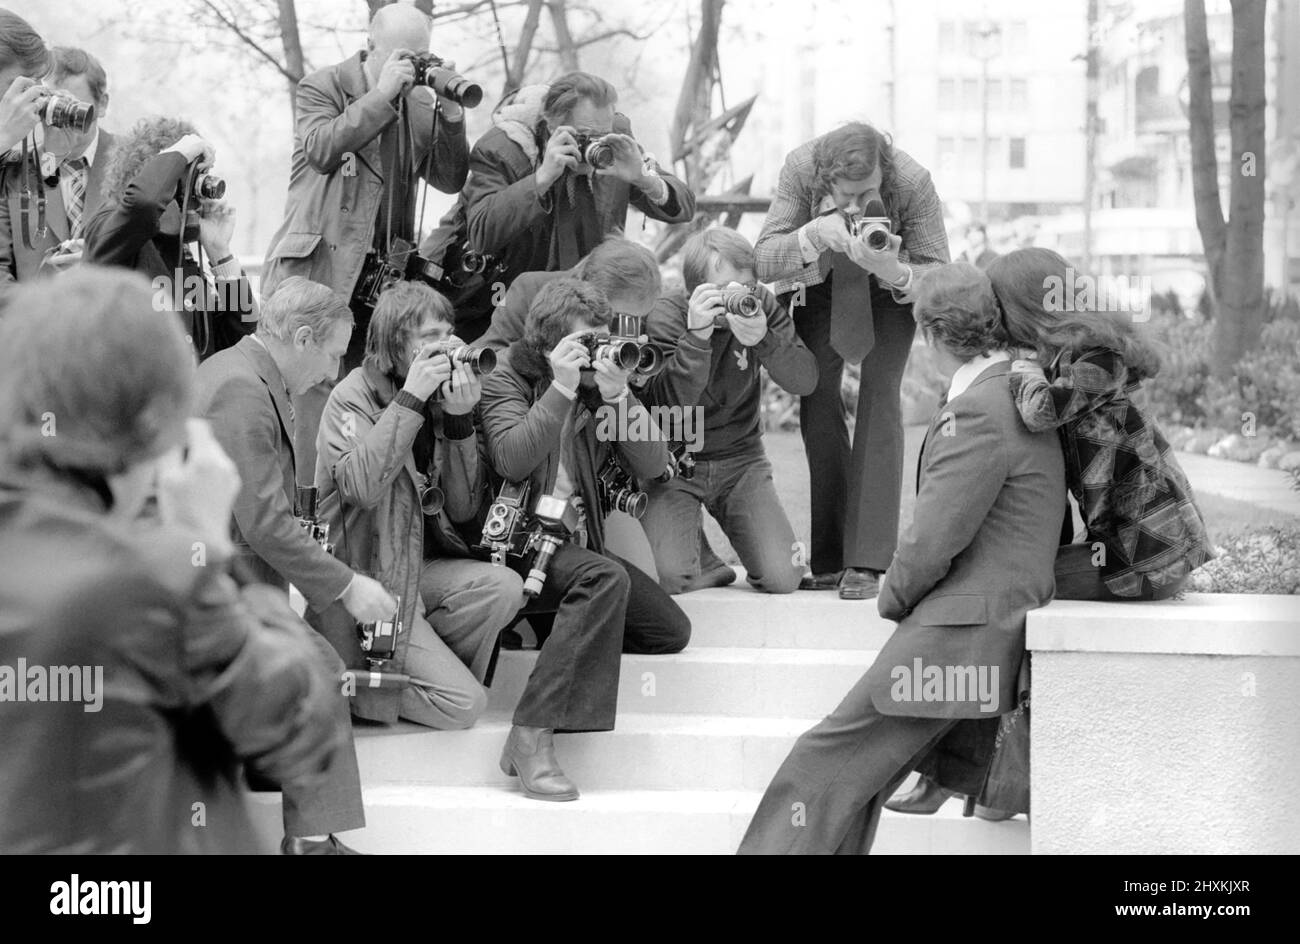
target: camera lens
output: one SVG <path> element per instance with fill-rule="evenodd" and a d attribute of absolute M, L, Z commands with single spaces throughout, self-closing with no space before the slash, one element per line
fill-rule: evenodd
<path fill-rule="evenodd" d="M 445 494 L 440 487 L 429 485 L 420 490 L 420 501 L 423 514 L 427 516 L 436 516 L 443 509 L 445 502 Z"/>
<path fill-rule="evenodd" d="M 463 272 L 470 274 L 480 274 L 487 268 L 487 257 L 483 254 L 467 248 L 462 251 L 460 266 Z"/>
<path fill-rule="evenodd" d="M 638 520 L 643 516 L 648 504 L 648 496 L 643 492 L 626 489 L 620 489 L 614 494 L 612 504 L 615 509 L 625 513 Z"/>
<path fill-rule="evenodd" d="M 596 169 L 603 169 L 612 166 L 616 160 L 612 145 L 599 141 L 588 144 L 583 151 L 584 162 Z"/>
<path fill-rule="evenodd" d="M 226 190 L 226 184 L 223 178 L 209 173 L 201 173 L 195 178 L 194 191 L 195 198 L 211 200 L 219 200 L 224 197 Z"/>
<path fill-rule="evenodd" d="M 641 358 L 640 345 L 633 341 L 603 341 L 597 347 L 595 358 L 604 360 L 623 370 L 634 370 Z"/>
<path fill-rule="evenodd" d="M 95 119 L 95 105 L 81 102 L 68 96 L 55 95 L 48 98 L 42 110 L 42 117 L 45 124 L 51 128 L 70 129 L 80 133 L 88 132 Z"/>
<path fill-rule="evenodd" d="M 648 343 L 640 346 L 640 354 L 636 369 L 638 373 L 647 376 L 652 376 L 658 373 L 664 366 L 664 359 L 662 353 L 656 345 Z"/>
<path fill-rule="evenodd" d="M 431 67 L 425 72 L 424 83 L 437 93 L 467 108 L 477 107 L 482 102 L 483 94 L 481 86 L 454 71 L 440 65 Z"/>
<path fill-rule="evenodd" d="M 497 365 L 497 357 L 495 351 L 489 348 L 474 348 L 464 347 L 457 351 L 456 360 L 467 364 L 476 375 L 481 375 L 491 373 Z"/>
<path fill-rule="evenodd" d="M 760 298 L 749 292 L 727 292 L 724 297 L 724 308 L 729 314 L 733 314 L 748 318 L 757 316 L 761 308 Z"/>
<path fill-rule="evenodd" d="M 867 245 L 872 249 L 878 251 L 886 249 L 889 244 L 889 234 L 884 228 L 877 225 L 869 230 L 867 234 Z"/>

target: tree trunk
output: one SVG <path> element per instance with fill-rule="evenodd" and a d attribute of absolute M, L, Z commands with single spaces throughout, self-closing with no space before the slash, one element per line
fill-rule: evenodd
<path fill-rule="evenodd" d="M 684 77 L 675 111 L 670 134 L 673 160 L 685 162 L 685 181 L 689 187 L 695 188 L 697 184 L 698 158 L 684 153 L 691 131 L 700 129 L 710 119 L 715 75 L 718 69 L 718 34 L 724 0 L 701 0 L 702 17 L 699 31 L 692 46 L 690 62 Z"/>
<path fill-rule="evenodd" d="M 1189 91 L 1189 134 L 1192 165 L 1192 185 L 1196 220 L 1207 262 L 1208 293 L 1216 311 L 1222 290 L 1222 275 L 1226 244 L 1226 226 L 1220 201 L 1215 141 L 1211 60 L 1207 33 L 1204 0 L 1185 0 L 1184 9 Z"/>
<path fill-rule="evenodd" d="M 1266 0 L 1232 0 L 1233 20 L 1232 85 L 1230 102 L 1231 176 L 1225 257 L 1221 274 L 1222 284 L 1215 334 L 1215 359 L 1218 369 L 1224 373 L 1259 342 L 1264 304 L 1263 237 L 1265 193 L 1265 116 L 1266 108 L 1264 43 Z"/>
<path fill-rule="evenodd" d="M 290 102 L 292 115 L 296 122 L 296 96 L 298 82 L 305 76 L 305 64 L 295 7 L 295 0 L 278 0 L 278 23 L 285 55 L 284 69 L 289 87 Z"/>
<path fill-rule="evenodd" d="M 546 0 L 529 0 L 527 13 L 514 54 L 513 61 L 508 65 L 502 97 L 520 88 L 524 83 L 528 62 L 531 55 L 532 47 L 539 25 L 542 10 Z"/>
<path fill-rule="evenodd" d="M 548 7 L 552 18 L 556 41 L 558 55 L 562 66 L 566 72 L 579 71 L 578 51 L 567 21 L 566 0 L 549 0 Z"/>

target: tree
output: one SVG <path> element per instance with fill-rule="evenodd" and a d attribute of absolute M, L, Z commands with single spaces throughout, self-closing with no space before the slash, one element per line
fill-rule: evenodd
<path fill-rule="evenodd" d="M 1264 54 L 1265 0 L 1232 0 L 1233 43 L 1231 57 L 1232 77 L 1230 107 L 1231 160 L 1228 215 L 1225 220 L 1221 203 L 1215 147 L 1212 70 L 1204 0 L 1185 0 L 1185 35 L 1189 74 L 1189 129 L 1196 219 L 1207 261 L 1209 293 L 1215 312 L 1214 341 L 1216 371 L 1227 375 L 1245 352 L 1259 344 L 1264 309 L 1263 238 L 1265 191 L 1265 59 Z"/>

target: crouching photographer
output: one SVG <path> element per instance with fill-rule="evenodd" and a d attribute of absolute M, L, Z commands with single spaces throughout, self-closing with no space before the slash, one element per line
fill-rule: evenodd
<path fill-rule="evenodd" d="M 258 310 L 252 291 L 230 246 L 234 228 L 234 210 L 224 201 L 226 182 L 212 172 L 216 151 L 189 123 L 177 119 L 157 118 L 142 120 L 117 144 L 104 178 L 104 206 L 86 223 L 84 262 L 133 268 L 153 280 L 155 309 L 176 311 L 200 360 L 231 346 L 257 328 Z"/>
<path fill-rule="evenodd" d="M 151 311 L 149 283 L 136 275 L 86 267 L 53 280 L 14 288 L 0 318 L 0 613 L 0 665 L 27 664 L 24 686 L 38 669 L 64 689 L 0 703 L 0 848 L 10 853 L 154 853 L 259 851 L 237 777 L 240 763 L 287 789 L 313 789 L 335 762 L 339 733 L 330 720 L 337 689 L 313 650 L 308 629 L 265 587 L 236 588 L 226 569 L 232 551 L 227 528 L 240 478 L 203 421 L 187 419 L 195 397 L 194 361 L 179 328 Z M 195 811 L 203 808 L 205 828 L 196 828 Z M 141 518 L 152 501 L 157 514 Z"/>
<path fill-rule="evenodd" d="M 519 610 L 523 600 L 521 580 L 515 573 L 469 557 L 469 546 L 458 528 L 476 518 L 487 494 L 487 470 L 479 449 L 472 414 L 480 396 L 479 373 L 495 365 L 493 352 L 472 352 L 452 336 L 453 313 L 447 300 L 426 285 L 402 281 L 381 294 L 367 330 L 365 361 L 336 385 L 325 405 L 317 440 L 316 484 L 319 491 L 319 513 L 337 553 L 355 569 L 373 573 L 399 598 L 384 622 L 359 630 L 340 606 L 311 617 L 352 667 L 365 672 L 371 683 L 357 686 L 352 709 L 359 718 L 392 723 L 400 718 L 438 729 L 467 728 L 476 722 L 488 703 L 485 688 L 499 633 Z"/>
<path fill-rule="evenodd" d="M 635 440 L 626 432 L 654 425 L 627 386 L 633 364 L 617 365 L 614 347 L 606 343 L 613 314 L 605 294 L 578 279 L 562 278 L 543 286 L 530 308 L 523 338 L 511 346 L 503 363 L 485 380 L 479 414 L 488 454 L 501 488 L 483 527 L 483 547 L 496 558 L 529 574 L 526 587 L 539 609 L 558 610 L 517 709 L 501 763 L 504 772 L 520 776 L 526 796 L 541 799 L 576 800 L 579 790 L 562 772 L 554 755 L 553 732 L 612 730 L 615 719 L 620 650 L 633 653 L 680 652 L 690 639 L 690 620 L 650 576 L 604 550 L 604 517 L 608 508 L 639 500 L 633 479 L 663 475 L 670 458 L 664 442 L 651 436 Z M 608 423 L 611 412 L 641 422 Z"/>

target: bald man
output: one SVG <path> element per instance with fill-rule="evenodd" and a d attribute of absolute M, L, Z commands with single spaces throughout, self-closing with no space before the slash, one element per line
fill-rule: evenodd
<path fill-rule="evenodd" d="M 297 275 L 328 286 L 350 300 L 356 326 L 340 372 L 341 377 L 361 363 L 371 308 L 354 296 L 366 262 L 385 257 L 395 238 L 414 242 L 416 196 L 420 179 L 447 194 L 460 192 L 468 174 L 468 152 L 462 110 L 459 104 L 415 83 L 415 71 L 408 56 L 429 51 L 432 20 L 410 5 L 382 6 L 371 21 L 367 48 L 340 63 L 305 77 L 298 87 L 294 153 L 284 221 L 272 241 L 265 262 L 260 292 L 267 297 L 286 277 Z M 309 475 L 315 464 L 315 434 L 331 384 L 325 384 L 296 399 L 299 466 Z"/>

